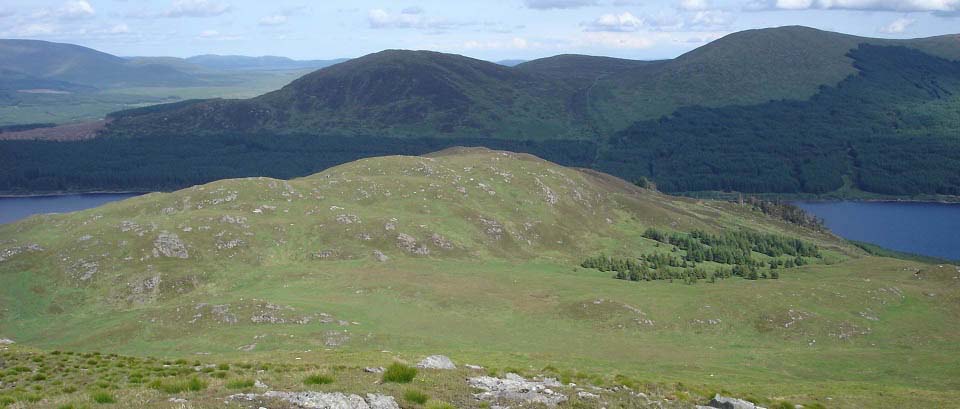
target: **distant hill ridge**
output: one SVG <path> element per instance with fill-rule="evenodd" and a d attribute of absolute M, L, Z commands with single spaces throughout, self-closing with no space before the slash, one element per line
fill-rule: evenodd
<path fill-rule="evenodd" d="M 563 54 L 510 67 L 458 55 L 428 51 L 386 50 L 317 70 L 277 90 L 248 100 L 202 100 L 117 112 L 101 135 L 106 138 L 89 142 L 88 158 L 100 157 L 94 168 L 112 161 L 95 146 L 130 149 L 130 154 L 150 162 L 161 153 L 182 159 L 172 176 L 125 179 L 127 184 L 155 183 L 158 188 L 221 177 L 257 174 L 290 177 L 373 154 L 422 153 L 452 145 L 473 144 L 535 153 L 563 164 L 591 167 L 628 178 L 649 177 L 669 191 L 737 190 L 750 192 L 858 194 L 863 191 L 893 195 L 954 194 L 960 191 L 960 181 L 948 176 L 960 172 L 960 121 L 956 120 L 960 97 L 960 35 L 907 40 L 873 39 L 793 26 L 737 32 L 671 60 L 643 61 Z M 24 189 L 33 180 L 70 186 L 99 184 L 88 179 L 79 183 L 72 175 L 72 160 L 54 174 L 41 176 L 14 166 L 9 179 L 0 189 Z M 34 157 L 17 152 L 16 160 L 30 167 L 43 160 L 40 152 L 60 149 L 46 145 Z M 288 159 L 272 166 L 258 164 L 274 155 Z M 172 148 L 160 144 L 176 137 L 190 141 Z M 203 162 L 202 171 L 183 168 L 187 160 Z M 110 185 L 125 184 L 107 175 Z M 936 154 L 937 165 L 923 160 Z M 906 163 L 896 155 L 910 152 Z M 219 151 L 216 162 L 205 158 Z"/>

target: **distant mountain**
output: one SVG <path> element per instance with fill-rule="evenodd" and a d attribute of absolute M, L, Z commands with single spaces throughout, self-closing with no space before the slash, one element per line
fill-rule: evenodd
<path fill-rule="evenodd" d="M 960 35 L 908 40 L 870 39 L 800 27 L 784 27 L 735 33 L 671 60 L 649 62 L 565 54 L 509 67 L 456 55 L 424 51 L 387 50 L 315 71 L 274 92 L 246 100 L 198 100 L 115 113 L 100 137 L 85 143 L 91 150 L 73 157 L 107 162 L 106 153 L 129 149 L 127 159 L 141 167 L 161 157 L 179 158 L 191 150 L 197 161 L 244 160 L 243 172 L 225 166 L 207 174 L 186 168 L 166 175 L 162 187 L 180 181 L 253 174 L 288 177 L 364 156 L 393 153 L 421 153 L 451 145 L 480 144 L 489 147 L 530 152 L 564 164 L 591 167 L 631 179 L 647 176 L 669 191 L 735 190 L 757 192 L 858 194 L 862 191 L 891 195 L 960 194 L 960 139 Z M 13 166 L 7 189 L 22 189 L 41 176 L 25 171 L 39 166 L 54 147 L 45 144 L 34 159 L 15 151 L 26 170 Z M 57 172 L 58 184 L 69 186 L 76 172 L 68 159 Z M 259 160 L 283 152 L 284 163 L 269 165 Z M 189 138 L 173 146 L 161 145 L 174 138 Z M 106 174 L 126 167 L 114 164 Z M 98 186 L 88 178 L 83 186 Z"/>
<path fill-rule="evenodd" d="M 948 59 L 960 59 L 960 36 L 955 35 L 909 40 L 894 40 L 867 38 L 797 26 L 743 31 L 731 34 L 673 59 L 617 72 L 597 82 L 590 104 L 599 115 L 596 121 L 608 131 L 620 129 L 638 120 L 653 119 L 670 113 L 683 106 L 718 106 L 759 103 L 779 99 L 806 99 L 817 93 L 822 86 L 836 84 L 858 71 L 848 53 L 860 44 L 905 46 Z"/>
<path fill-rule="evenodd" d="M 31 40 L 0 40 L 0 69 L 4 73 L 0 81 L 6 79 L 10 75 L 25 75 L 44 81 L 56 81 L 70 83 L 75 85 L 101 88 L 127 86 L 144 86 L 197 85 L 203 82 L 192 75 L 165 64 L 132 64 L 126 59 L 77 45 Z M 42 87 L 41 84 L 30 88 Z"/>
<path fill-rule="evenodd" d="M 630 69 L 651 64 L 657 62 L 571 54 L 565 54 L 529 61 L 516 65 L 517 69 L 525 72 L 539 74 L 556 79 L 571 80 L 585 80 L 592 81 L 604 76 Z"/>
<path fill-rule="evenodd" d="M 521 64 L 530 60 L 514 59 L 507 59 L 505 60 L 501 60 L 494 62 L 500 65 L 511 67 Z"/>
<path fill-rule="evenodd" d="M 338 64 L 309 74 L 276 91 L 248 100 L 214 100 L 143 115 L 118 114 L 114 130 L 136 134 L 171 131 L 174 126 L 177 132 L 204 133 L 214 130 L 287 132 L 323 129 L 327 132 L 350 135 L 389 133 L 396 136 L 446 135 L 492 136 L 512 132 L 531 138 L 577 137 L 584 135 L 583 120 L 567 111 L 566 100 L 575 90 L 564 83 L 489 62 L 456 55 L 425 51 L 388 50 Z M 161 118 L 177 118 L 174 124 Z"/>
<path fill-rule="evenodd" d="M 256 57 L 233 55 L 218 55 L 208 54 L 189 57 L 184 60 L 189 63 L 208 68 L 222 70 L 281 70 L 304 69 L 319 69 L 340 63 L 349 60 L 345 58 L 326 60 L 294 60 L 286 57 L 270 56 L 264 56 Z"/>

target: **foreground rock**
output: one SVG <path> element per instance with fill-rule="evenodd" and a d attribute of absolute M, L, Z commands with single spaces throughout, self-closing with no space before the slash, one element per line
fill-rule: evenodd
<path fill-rule="evenodd" d="M 319 392 L 291 392 L 269 391 L 262 394 L 243 394 L 231 395 L 229 399 L 243 401 L 259 401 L 265 399 L 269 400 L 273 399 L 280 400 L 304 409 L 399 409 L 399 405 L 392 396 L 377 394 L 367 394 L 366 398 L 353 394 L 346 394 L 338 392 L 329 393 Z"/>
<path fill-rule="evenodd" d="M 698 406 L 697 409 L 765 409 L 765 408 L 758 406 L 751 402 L 736 398 L 724 397 L 718 394 L 717 393 L 707 406 Z"/>
<path fill-rule="evenodd" d="M 484 391 L 473 395 L 478 399 L 500 405 L 511 402 L 518 403 L 539 403 L 552 407 L 567 400 L 566 396 L 556 390 L 563 386 L 554 379 L 548 378 L 541 381 L 529 381 L 518 375 L 510 373 L 503 378 L 498 378 L 487 376 L 468 378 L 468 384 L 473 387 Z"/>
<path fill-rule="evenodd" d="M 418 368 L 427 369 L 435 369 L 452 370 L 457 368 L 451 359 L 445 356 L 441 355 L 428 356 L 416 365 Z"/>

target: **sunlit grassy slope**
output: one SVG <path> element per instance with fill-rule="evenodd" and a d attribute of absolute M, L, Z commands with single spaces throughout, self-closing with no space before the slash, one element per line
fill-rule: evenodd
<path fill-rule="evenodd" d="M 672 398 L 694 401 L 720 389 L 766 402 L 821 403 L 827 407 L 943 407 L 957 401 L 960 376 L 960 304 L 957 267 L 873 257 L 827 234 L 804 230 L 730 203 L 682 199 L 638 188 L 610 176 L 558 166 L 527 155 L 476 149 L 455 149 L 424 157 L 381 157 L 352 162 L 309 177 L 287 181 L 261 178 L 226 180 L 166 194 L 151 194 L 73 214 L 40 216 L 0 227 L 0 302 L 3 308 L 0 335 L 43 350 L 108 351 L 133 355 L 243 362 L 267 362 L 358 368 L 438 354 L 491 368 L 559 375 L 581 383 L 647 385 L 645 381 L 668 385 Z M 824 256 L 808 266 L 783 270 L 779 280 L 726 279 L 716 283 L 634 282 L 611 279 L 611 274 L 577 267 L 583 258 L 602 253 L 621 256 L 680 251 L 641 237 L 647 226 L 672 231 L 747 229 L 796 237 L 818 244 Z M 204 398 L 215 408 L 229 392 L 215 382 Z M 480 405 L 463 390 L 446 397 L 465 407 Z M 352 381 L 336 390 L 369 391 L 371 383 Z M 432 380 L 431 389 L 463 377 L 459 372 Z M 137 385 L 121 387 L 122 393 L 135 393 Z"/>

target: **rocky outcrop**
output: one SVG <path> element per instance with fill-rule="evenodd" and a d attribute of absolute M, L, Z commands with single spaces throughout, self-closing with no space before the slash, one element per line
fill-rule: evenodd
<path fill-rule="evenodd" d="M 427 357 L 421 361 L 416 365 L 418 368 L 429 369 L 440 369 L 449 370 L 456 369 L 455 365 L 451 359 L 445 356 L 441 355 L 435 355 Z"/>
<path fill-rule="evenodd" d="M 412 236 L 408 234 L 404 233 L 399 233 L 396 239 L 397 247 L 409 253 L 417 255 L 429 255 L 430 252 L 428 248 L 418 244 L 416 239 Z"/>
<path fill-rule="evenodd" d="M 751 402 L 736 398 L 724 397 L 718 394 L 717 393 L 707 406 L 698 406 L 697 409 L 765 409 L 765 408 L 758 406 Z"/>
<path fill-rule="evenodd" d="M 165 257 L 185 259 L 189 257 L 187 249 L 185 245 L 176 234 L 172 233 L 162 232 L 157 237 L 154 242 L 154 247 L 153 252 L 155 257 Z"/>
<path fill-rule="evenodd" d="M 510 373 L 503 378 L 498 378 L 487 376 L 468 378 L 468 385 L 483 391 L 474 395 L 477 399 L 495 404 L 510 402 L 529 403 L 537 403 L 552 407 L 568 400 L 567 396 L 557 391 L 563 386 L 554 379 L 548 378 L 541 381 L 528 380 L 516 374 Z"/>
<path fill-rule="evenodd" d="M 381 262 L 385 262 L 389 260 L 389 257 L 381 251 L 379 250 L 374 250 L 373 252 L 373 256 L 376 261 Z"/>
<path fill-rule="evenodd" d="M 21 254 L 31 252 L 36 252 L 43 251 L 43 248 L 36 244 L 29 244 L 27 245 L 12 247 L 0 250 L 0 262 L 6 261 L 12 257 Z"/>
<path fill-rule="evenodd" d="M 310 409 L 399 409 L 399 405 L 392 396 L 377 394 L 367 394 L 365 398 L 358 395 L 335 392 L 330 393 L 322 392 L 291 392 L 269 391 L 262 394 L 239 394 L 230 396 L 231 400 L 248 401 L 281 400 L 301 408 Z"/>

